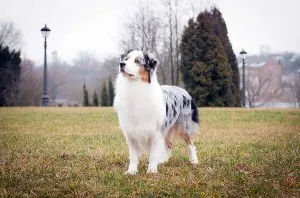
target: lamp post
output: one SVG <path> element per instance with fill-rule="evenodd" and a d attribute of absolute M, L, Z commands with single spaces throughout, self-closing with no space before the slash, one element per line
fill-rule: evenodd
<path fill-rule="evenodd" d="M 42 106 L 48 106 L 49 102 L 48 90 L 47 79 L 47 56 L 46 52 L 47 44 L 47 38 L 49 35 L 51 30 L 45 25 L 46 26 L 41 29 L 42 34 L 45 39 L 44 44 L 44 70 L 43 87 L 42 104 Z"/>
<path fill-rule="evenodd" d="M 242 97 L 242 107 L 246 107 L 246 101 L 245 86 L 245 60 L 247 52 L 242 49 L 242 51 L 240 53 L 241 57 L 242 55 L 243 69 L 243 82 Z"/>

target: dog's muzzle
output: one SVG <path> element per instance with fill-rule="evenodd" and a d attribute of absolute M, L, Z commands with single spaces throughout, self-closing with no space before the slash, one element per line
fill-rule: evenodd
<path fill-rule="evenodd" d="M 122 62 L 121 62 L 120 63 L 120 70 L 121 72 L 125 72 L 124 67 L 125 69 L 126 63 Z"/>
<path fill-rule="evenodd" d="M 134 77 L 134 75 L 126 72 L 125 69 L 126 63 L 122 62 L 120 62 L 120 71 L 124 76 L 133 77 Z"/>

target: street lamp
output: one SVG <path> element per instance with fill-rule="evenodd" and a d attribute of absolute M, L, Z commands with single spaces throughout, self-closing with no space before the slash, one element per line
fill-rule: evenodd
<path fill-rule="evenodd" d="M 49 101 L 47 81 L 47 53 L 46 55 L 47 42 L 46 40 L 49 35 L 51 30 L 45 25 L 46 26 L 41 29 L 42 34 L 45 39 L 44 44 L 44 74 L 43 89 L 42 102 L 42 106 L 48 106 Z"/>
<path fill-rule="evenodd" d="M 245 60 L 247 52 L 242 49 L 243 50 L 239 53 L 242 57 L 243 67 L 243 82 L 242 97 L 242 106 L 245 107 L 246 107 L 246 101 L 245 86 Z"/>

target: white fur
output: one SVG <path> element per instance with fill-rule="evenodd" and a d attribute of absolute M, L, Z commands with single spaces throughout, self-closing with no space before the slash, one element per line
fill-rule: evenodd
<path fill-rule="evenodd" d="M 189 160 L 192 164 L 198 164 L 197 152 L 195 147 L 192 143 L 191 145 L 188 145 Z"/>

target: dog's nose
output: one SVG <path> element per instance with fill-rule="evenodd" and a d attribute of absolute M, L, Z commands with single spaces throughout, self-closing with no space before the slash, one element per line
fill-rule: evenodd
<path fill-rule="evenodd" d="M 121 61 L 120 66 L 121 69 L 125 67 L 126 63 L 122 62 Z"/>

